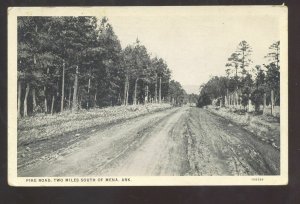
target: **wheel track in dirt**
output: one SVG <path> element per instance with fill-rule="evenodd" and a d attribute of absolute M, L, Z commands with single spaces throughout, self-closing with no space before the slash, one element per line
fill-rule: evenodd
<path fill-rule="evenodd" d="M 33 161 L 28 162 L 29 165 L 24 168 L 20 167 L 19 170 L 20 175 L 25 176 L 34 176 L 47 174 L 47 173 L 55 176 L 68 174 L 69 168 L 73 166 L 72 161 L 68 160 L 69 164 L 65 166 L 66 167 L 56 171 L 55 169 L 59 169 L 60 164 L 63 166 L 64 155 L 69 156 L 74 159 L 74 163 L 78 162 L 73 154 L 85 159 L 89 165 L 86 165 L 86 169 L 83 171 L 85 175 L 91 175 L 95 172 L 101 171 L 99 169 L 108 166 L 125 155 L 128 150 L 132 151 L 139 146 L 148 135 L 148 132 L 155 126 L 170 117 L 180 110 L 177 108 L 167 110 L 132 119 L 119 124 L 111 125 L 102 130 L 99 130 L 92 133 L 88 132 L 87 135 L 83 135 L 82 139 L 77 141 L 71 145 L 60 149 L 47 155 L 47 159 L 41 162 L 37 159 Z M 102 142 L 108 145 L 100 146 L 98 153 L 95 144 L 97 143 L 101 144 Z M 93 151 L 93 152 L 88 159 L 88 151 Z M 54 166 L 50 168 L 47 167 L 53 162 Z M 85 147 L 87 150 L 86 155 L 83 150 Z M 118 128 L 124 130 L 124 132 L 118 131 Z M 115 132 L 119 133 L 116 135 L 111 135 Z M 85 165 L 79 164 L 81 168 Z M 92 169 L 88 167 L 92 165 Z M 106 142 L 107 139 L 110 142 Z M 68 140 L 65 144 L 68 144 Z"/>
<path fill-rule="evenodd" d="M 263 144 L 249 133 L 239 127 L 235 126 L 227 126 L 232 123 L 229 121 L 211 114 L 203 110 L 197 113 L 202 113 L 196 117 L 193 117 L 193 112 L 191 118 L 197 121 L 199 127 L 195 129 L 205 132 L 202 134 L 206 136 L 206 142 L 211 142 L 211 145 L 208 143 L 207 147 L 215 147 L 210 149 L 211 152 L 210 155 L 214 155 L 219 158 L 223 156 L 225 160 L 227 159 L 227 163 L 230 166 L 235 165 L 231 169 L 227 167 L 228 171 L 227 173 L 235 175 L 270 175 L 279 174 L 278 170 L 279 168 L 279 152 L 268 145 Z M 275 156 L 271 162 L 276 168 L 271 168 L 269 164 L 270 162 L 269 157 L 267 163 L 266 156 L 261 151 L 265 152 L 268 151 L 273 153 Z M 200 116 L 202 118 L 199 120 Z M 224 167 L 223 170 L 227 168 Z"/>
<path fill-rule="evenodd" d="M 58 156 L 25 168 L 21 168 L 20 176 L 143 176 L 156 176 L 160 175 L 173 176 L 198 176 L 227 175 L 279 175 L 279 151 L 268 145 L 262 143 L 242 128 L 232 124 L 227 120 L 212 114 L 202 109 L 187 107 L 180 107 L 129 120 L 92 133 L 68 148 L 63 148 L 58 151 Z"/>

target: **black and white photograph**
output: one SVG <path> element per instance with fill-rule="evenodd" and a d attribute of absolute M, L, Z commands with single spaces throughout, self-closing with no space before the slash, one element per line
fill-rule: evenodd
<path fill-rule="evenodd" d="M 288 127 L 287 7 L 283 6 L 235 6 L 131 7 L 106 7 L 8 8 L 8 40 L 8 73 L 8 168 L 9 184 L 17 186 L 89 186 L 126 185 L 283 185 L 288 183 L 287 151 Z"/>

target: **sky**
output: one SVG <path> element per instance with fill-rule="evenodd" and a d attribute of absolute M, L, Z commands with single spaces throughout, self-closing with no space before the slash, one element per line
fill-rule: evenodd
<path fill-rule="evenodd" d="M 249 43 L 253 50 L 251 58 L 254 65 L 266 63 L 264 56 L 268 53 L 269 46 L 274 42 L 280 40 L 279 25 L 279 17 L 269 12 L 237 12 L 233 10 L 223 9 L 202 10 L 189 11 L 188 9 L 184 9 L 177 12 L 154 12 L 145 10 L 144 12 L 119 12 L 105 13 L 119 39 L 123 48 L 139 39 L 141 44 L 145 45 L 152 57 L 157 56 L 163 58 L 167 63 L 169 68 L 172 72 L 172 78 L 181 83 L 188 93 L 198 93 L 200 85 L 208 81 L 211 76 L 216 76 L 225 75 L 225 65 L 229 56 L 235 51 L 240 41 L 245 40 Z"/>

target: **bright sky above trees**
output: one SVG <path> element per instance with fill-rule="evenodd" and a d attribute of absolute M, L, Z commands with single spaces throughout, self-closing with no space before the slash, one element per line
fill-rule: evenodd
<path fill-rule="evenodd" d="M 190 16 L 188 10 L 177 15 L 173 15 L 168 12 L 159 12 L 152 16 L 150 12 L 130 12 L 130 10 L 117 14 L 117 12 L 109 13 L 108 11 L 106 14 L 121 42 L 123 48 L 127 45 L 132 43 L 138 38 L 147 48 L 150 53 L 154 56 L 158 55 L 167 61 L 169 67 L 172 71 L 173 78 L 185 86 L 192 87 L 189 85 L 199 86 L 209 80 L 210 76 L 225 74 L 225 67 L 228 57 L 235 51 L 238 44 L 243 40 L 247 41 L 253 49 L 252 55 L 253 67 L 258 64 L 262 64 L 266 62 L 264 56 L 268 53 L 268 49 L 271 44 L 280 39 L 279 32 L 279 18 L 272 12 L 245 12 L 240 11 L 234 12 L 228 9 L 212 9 L 208 12 L 200 9 L 201 12 L 192 12 Z M 188 90 L 186 92 L 193 92 Z"/>

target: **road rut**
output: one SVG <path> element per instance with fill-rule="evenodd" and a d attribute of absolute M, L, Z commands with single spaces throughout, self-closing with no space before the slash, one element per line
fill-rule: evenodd
<path fill-rule="evenodd" d="M 52 153 L 52 156 L 44 157 L 29 165 L 20 167 L 18 171 L 18 176 L 151 176 L 218 175 L 279 175 L 279 151 L 270 145 L 261 142 L 251 133 L 223 118 L 212 114 L 206 110 L 193 107 L 184 106 L 170 109 L 136 118 L 99 130 L 91 130 L 89 137 Z"/>

